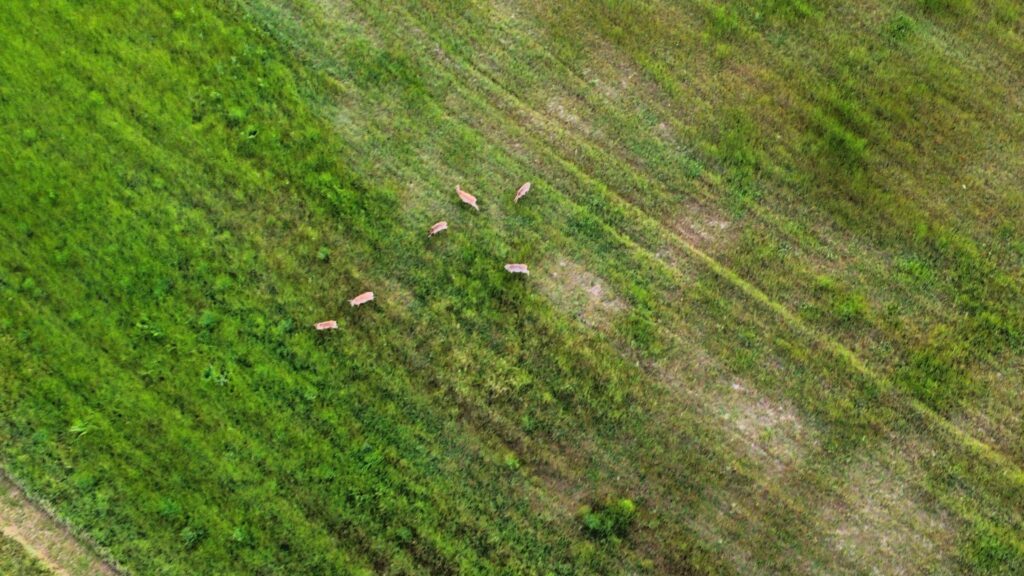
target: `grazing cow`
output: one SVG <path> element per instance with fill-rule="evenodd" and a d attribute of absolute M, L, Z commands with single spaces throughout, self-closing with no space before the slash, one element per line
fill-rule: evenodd
<path fill-rule="evenodd" d="M 456 187 L 456 192 L 461 201 L 472 206 L 474 208 L 479 211 L 476 197 L 462 190 L 458 184 Z"/>
<path fill-rule="evenodd" d="M 435 224 L 429 229 L 428 237 L 431 237 L 436 234 L 440 232 L 448 229 L 448 223 L 445 221 L 440 221 Z"/>
<path fill-rule="evenodd" d="M 352 307 L 359 306 L 368 302 L 373 301 L 375 297 L 373 292 L 365 292 L 348 301 Z"/>
<path fill-rule="evenodd" d="M 516 263 L 510 263 L 505 265 L 506 270 L 511 273 L 519 273 L 528 275 L 529 273 L 528 268 L 526 264 Z"/>
<path fill-rule="evenodd" d="M 315 324 L 315 329 L 319 331 L 326 330 L 333 330 L 339 328 L 336 320 L 332 320 L 320 322 Z"/>
<path fill-rule="evenodd" d="M 518 189 L 515 195 L 514 200 L 516 203 L 530 191 L 532 185 L 531 182 L 526 182 Z"/>

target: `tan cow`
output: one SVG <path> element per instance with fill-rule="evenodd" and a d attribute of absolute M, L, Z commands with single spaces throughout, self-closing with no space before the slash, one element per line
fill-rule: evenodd
<path fill-rule="evenodd" d="M 448 223 L 445 221 L 440 221 L 435 224 L 429 229 L 428 237 L 431 237 L 436 234 L 440 232 L 448 229 Z"/>
<path fill-rule="evenodd" d="M 456 192 L 461 201 L 472 206 L 474 208 L 479 211 L 476 197 L 462 190 L 458 184 L 456 187 Z"/>
<path fill-rule="evenodd" d="M 516 203 L 529 192 L 532 186 L 531 182 L 526 182 L 518 189 L 516 193 L 514 198 L 514 202 Z"/>
<path fill-rule="evenodd" d="M 359 306 L 368 302 L 373 301 L 375 297 L 373 292 L 364 292 L 349 301 L 352 307 Z"/>

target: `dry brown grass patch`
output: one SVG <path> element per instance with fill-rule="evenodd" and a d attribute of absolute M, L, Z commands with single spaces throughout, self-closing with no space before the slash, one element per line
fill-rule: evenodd
<path fill-rule="evenodd" d="M 568 313 L 589 327 L 599 329 L 605 329 L 609 327 L 615 315 L 625 309 L 627 305 L 612 291 L 607 282 L 578 263 L 563 257 L 545 274 L 540 282 L 541 289 L 554 303 L 560 309 Z"/>
<path fill-rule="evenodd" d="M 118 573 L 109 565 L 98 558 L 85 546 L 77 540 L 66 527 L 41 508 L 30 502 L 23 492 L 0 473 L 0 532 L 19 543 L 48 569 L 58 576 L 114 576 Z"/>

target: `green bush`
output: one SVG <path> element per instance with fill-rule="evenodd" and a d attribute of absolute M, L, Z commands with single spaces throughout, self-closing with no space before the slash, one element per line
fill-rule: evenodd
<path fill-rule="evenodd" d="M 584 506 L 579 513 L 580 520 L 586 533 L 593 537 L 601 539 L 624 538 L 635 521 L 637 510 L 635 503 L 627 498 L 616 499 L 608 498 L 603 503 L 592 506 Z"/>

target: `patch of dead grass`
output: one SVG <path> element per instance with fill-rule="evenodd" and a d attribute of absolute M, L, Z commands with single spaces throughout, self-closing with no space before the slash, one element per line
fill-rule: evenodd
<path fill-rule="evenodd" d="M 607 282 L 578 263 L 563 257 L 539 282 L 542 292 L 550 298 L 558 308 L 568 313 L 589 327 L 599 329 L 605 329 L 609 327 L 614 316 L 626 308 L 626 303 L 613 293 Z"/>
<path fill-rule="evenodd" d="M 840 491 L 842 498 L 820 507 L 822 523 L 830 528 L 829 535 L 837 551 L 865 569 L 865 573 L 878 575 L 951 574 L 953 569 L 946 561 L 955 533 L 949 526 L 949 520 L 940 513 L 926 508 L 914 496 L 907 480 L 896 475 L 884 462 L 896 454 L 877 457 L 862 455 L 847 469 Z"/>
<path fill-rule="evenodd" d="M 732 243 L 735 232 L 734 222 L 724 210 L 717 206 L 713 206 L 708 203 L 695 199 L 687 202 L 685 206 L 680 212 L 681 216 L 675 223 L 674 230 L 689 243 L 705 251 L 721 243 Z"/>
<path fill-rule="evenodd" d="M 31 502 L 20 489 L 0 474 L 0 532 L 19 543 L 48 569 L 58 576 L 114 576 L 118 573 L 109 565 L 98 558 L 86 547 L 75 539 L 68 529 L 42 509 Z"/>

